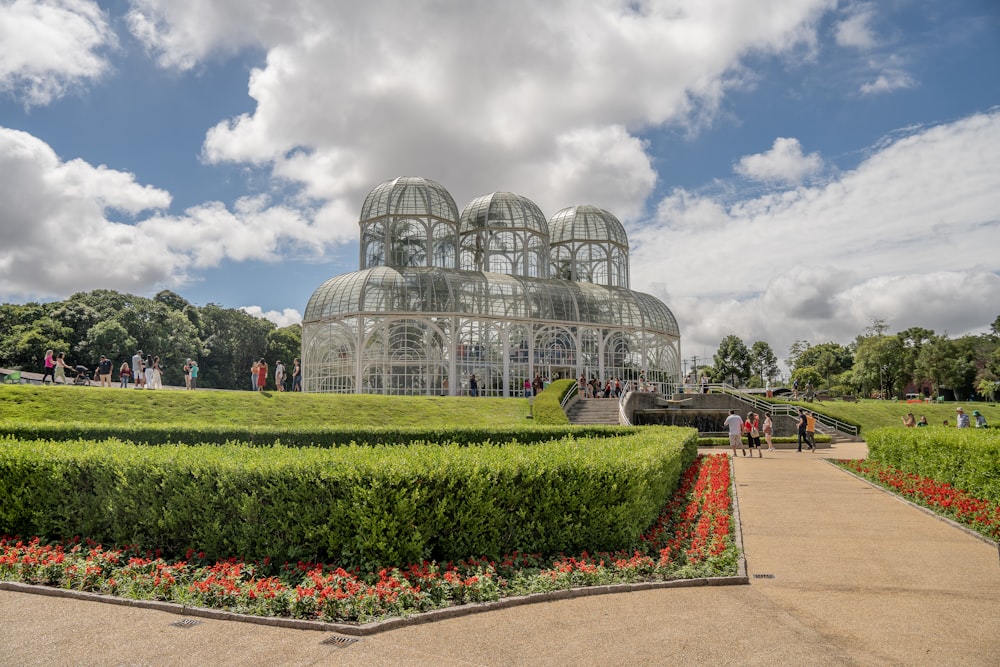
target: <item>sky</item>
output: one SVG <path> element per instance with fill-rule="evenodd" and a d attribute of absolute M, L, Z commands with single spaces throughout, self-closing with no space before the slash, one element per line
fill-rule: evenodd
<path fill-rule="evenodd" d="M 878 318 L 894 333 L 916 325 L 954 336 L 985 331 L 1000 313 L 1000 9 L 996 0 L 669 0 L 407 0 L 0 0 L 0 302 L 61 300 L 81 290 L 110 289 L 147 296 L 169 288 L 195 304 L 242 308 L 283 326 L 299 321 L 311 293 L 330 277 L 358 270 L 358 216 L 367 191 L 396 176 L 424 176 L 445 185 L 460 209 L 479 195 L 506 190 L 528 197 L 548 216 L 567 206 L 592 203 L 617 215 L 630 237 L 631 288 L 661 297 L 679 319 L 685 364 L 711 356 L 726 335 L 769 342 L 782 360 L 794 341 L 848 343 Z"/>

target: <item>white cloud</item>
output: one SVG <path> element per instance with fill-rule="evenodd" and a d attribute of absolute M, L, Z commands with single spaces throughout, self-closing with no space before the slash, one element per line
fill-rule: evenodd
<path fill-rule="evenodd" d="M 735 172 L 752 180 L 793 184 L 801 183 L 805 179 L 820 172 L 824 164 L 818 153 L 803 154 L 800 142 L 794 138 L 779 138 L 775 140 L 770 151 L 742 157 L 734 168 Z"/>
<path fill-rule="evenodd" d="M 253 306 L 244 306 L 239 309 L 255 317 L 268 320 L 274 323 L 280 328 L 302 323 L 302 317 L 298 310 L 286 308 L 281 311 L 271 310 L 265 312 L 260 306 Z"/>
<path fill-rule="evenodd" d="M 748 341 L 769 340 L 781 356 L 795 338 L 847 343 L 875 317 L 886 319 L 895 331 L 918 325 L 957 335 L 986 326 L 996 315 L 1000 297 L 1000 259 L 995 251 L 1000 222 L 1000 110 L 933 127 L 917 129 L 878 146 L 877 151 L 856 168 L 828 184 L 726 203 L 680 191 L 662 201 L 656 220 L 632 232 L 632 287 L 662 295 L 679 318 L 687 352 L 714 351 L 726 333 L 734 333 Z M 662 284 L 664 273 L 670 277 L 669 291 Z"/>
<path fill-rule="evenodd" d="M 862 2 L 850 5 L 846 11 L 846 17 L 836 25 L 835 38 L 837 44 L 843 47 L 849 47 L 864 50 L 868 50 L 877 46 L 878 41 L 874 31 L 870 25 L 875 16 L 875 8 L 871 3 Z"/>
<path fill-rule="evenodd" d="M 901 89 L 905 89 L 915 87 L 916 83 L 912 76 L 903 70 L 890 68 L 883 71 L 878 75 L 874 81 L 867 82 L 861 85 L 860 90 L 861 94 L 868 95 L 886 93 Z"/>
<path fill-rule="evenodd" d="M 491 190 L 511 190 L 534 199 L 548 215 L 565 206 L 590 202 L 627 218 L 638 215 L 656 182 L 646 147 L 637 137 L 643 129 L 667 123 L 702 125 L 715 111 L 744 55 L 753 51 L 775 53 L 814 43 L 817 18 L 837 4 L 832 0 L 775 0 L 750 4 L 741 0 L 626 3 L 615 0 L 540 2 L 526 0 L 451 3 L 445 11 L 438 3 L 383 0 L 355 3 L 306 0 L 254 3 L 254 10 L 230 0 L 133 0 L 132 29 L 167 66 L 186 68 L 215 53 L 250 46 L 267 51 L 266 65 L 251 73 L 248 92 L 257 101 L 254 112 L 222 121 L 207 133 L 203 154 L 207 162 L 245 162 L 272 167 L 274 176 L 301 184 L 305 194 L 322 202 L 325 228 L 341 239 L 354 239 L 357 211 L 367 190 L 386 179 L 405 174 L 428 176 L 448 186 L 459 206 Z"/>
<path fill-rule="evenodd" d="M 78 159 L 63 162 L 47 144 L 27 133 L 0 127 L 0 249 L 0 296 L 7 298 L 61 297 L 80 290 L 106 288 L 139 293 L 184 284 L 191 270 L 216 266 L 224 260 L 276 260 L 286 253 L 318 256 L 332 239 L 329 229 L 311 223 L 302 211 L 272 205 L 264 196 L 240 198 L 231 208 L 213 201 L 186 210 L 182 215 L 169 215 L 159 212 L 168 208 L 172 199 L 166 191 L 136 182 L 134 175 L 101 165 L 96 167 Z M 128 221 L 117 220 L 113 212 L 126 215 Z"/>
<path fill-rule="evenodd" d="M 107 72 L 109 64 L 100 51 L 117 46 L 117 40 L 98 4 L 89 0 L 16 0 L 0 4 L 0 92 L 11 93 L 27 107 L 47 104 L 66 93 L 69 88 L 82 81 L 97 79 Z"/>

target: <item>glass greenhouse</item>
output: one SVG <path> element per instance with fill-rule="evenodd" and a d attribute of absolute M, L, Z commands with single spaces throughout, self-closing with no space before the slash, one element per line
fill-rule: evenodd
<path fill-rule="evenodd" d="M 426 178 L 402 177 L 380 184 L 368 194 L 361 211 L 360 271 L 331 278 L 312 293 L 303 320 L 303 382 L 305 391 L 418 395 L 469 395 L 469 380 L 475 375 L 480 396 L 521 396 L 525 379 L 571 377 L 631 380 L 644 375 L 648 382 L 674 383 L 680 374 L 680 333 L 674 315 L 658 298 L 628 289 L 628 242 L 623 226 L 611 213 L 589 205 L 562 209 L 547 222 L 537 204 L 516 194 L 499 192 L 476 198 L 459 214 L 452 196 L 439 184 Z"/>

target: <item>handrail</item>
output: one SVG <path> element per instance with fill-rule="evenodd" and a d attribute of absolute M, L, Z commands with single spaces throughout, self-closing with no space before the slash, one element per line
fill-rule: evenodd
<path fill-rule="evenodd" d="M 574 384 L 566 393 L 563 397 L 560 404 L 561 409 L 565 412 L 567 405 L 572 397 L 577 395 L 580 389 L 578 381 L 574 380 Z"/>
<path fill-rule="evenodd" d="M 776 403 L 768 401 L 746 394 L 726 383 L 710 385 L 710 389 L 718 389 L 719 393 L 724 393 L 752 406 L 756 410 L 764 411 L 786 416 L 797 416 L 800 406 L 787 403 Z M 818 423 L 838 431 L 854 436 L 859 435 L 859 427 L 826 415 L 812 411 Z"/>
<path fill-rule="evenodd" d="M 633 425 L 625 409 L 625 398 L 631 390 L 631 381 L 626 380 L 622 387 L 618 397 L 619 419 L 621 424 L 629 426 Z"/>

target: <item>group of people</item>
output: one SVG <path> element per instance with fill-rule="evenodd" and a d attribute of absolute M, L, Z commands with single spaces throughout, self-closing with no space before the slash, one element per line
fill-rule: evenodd
<path fill-rule="evenodd" d="M 969 428 L 973 426 L 972 421 L 975 421 L 974 428 L 988 428 L 988 424 L 984 415 L 978 410 L 973 410 L 971 419 L 961 406 L 956 408 L 956 426 L 959 428 Z M 904 427 L 924 427 L 929 426 L 927 418 L 923 415 L 917 420 L 911 411 L 907 415 L 901 418 Z M 943 426 L 949 426 L 948 420 L 944 420 Z"/>
<path fill-rule="evenodd" d="M 913 413 L 909 412 L 906 416 L 902 417 L 903 425 L 908 428 L 913 427 L 924 427 L 929 426 L 928 420 L 925 416 L 921 415 L 919 420 L 915 417 Z"/>
<path fill-rule="evenodd" d="M 962 407 L 956 407 L 957 417 L 957 428 L 968 428 L 972 426 L 972 420 L 973 418 L 975 421 L 975 428 L 987 428 L 988 426 L 985 416 L 978 410 L 973 410 L 972 418 L 967 414 Z"/>
<path fill-rule="evenodd" d="M 138 389 L 162 389 L 162 369 L 159 356 L 150 355 L 144 356 L 141 349 L 132 356 L 131 363 L 123 361 L 118 369 L 120 388 L 128 388 L 130 380 L 134 382 L 134 387 Z M 67 384 L 67 371 L 76 378 L 84 378 L 86 385 L 90 383 L 89 369 L 82 365 L 71 366 L 66 360 L 65 353 L 55 354 L 50 348 L 45 354 L 43 375 L 40 383 L 45 385 L 50 378 L 52 384 Z M 113 361 L 105 355 L 101 355 L 92 379 L 104 387 L 112 388 Z M 197 362 L 187 359 L 184 368 L 185 380 L 187 389 L 195 388 L 198 371 Z"/>
<path fill-rule="evenodd" d="M 162 374 L 163 370 L 159 356 L 145 355 L 142 350 L 138 350 L 131 358 L 131 368 L 127 362 L 123 362 L 119 370 L 121 388 L 128 388 L 129 377 L 133 379 L 135 388 L 151 390 L 162 389 Z M 198 371 L 197 362 L 187 358 L 184 367 L 185 384 L 187 389 L 192 389 L 196 387 Z"/>
<path fill-rule="evenodd" d="M 252 390 L 261 392 L 265 391 L 268 385 L 269 367 L 265 359 L 261 358 L 252 364 L 250 373 Z M 285 367 L 281 360 L 276 360 L 274 374 L 274 385 L 277 391 L 282 392 L 286 390 L 287 375 Z M 302 377 L 300 360 L 296 357 L 293 361 L 293 367 L 291 377 L 291 391 L 302 391 L 301 381 Z"/>
<path fill-rule="evenodd" d="M 581 375 L 578 382 L 582 397 L 587 398 L 615 398 L 620 397 L 623 390 L 620 380 L 617 378 L 607 380 L 603 383 L 595 377 L 588 382 L 585 375 Z"/>
<path fill-rule="evenodd" d="M 772 438 L 774 430 L 772 416 L 768 413 L 764 413 L 762 423 L 760 414 L 749 411 L 745 419 L 741 418 L 735 410 L 730 410 L 724 423 L 728 430 L 731 448 L 735 457 L 737 448 L 741 448 L 742 455 L 747 456 L 747 448 L 752 459 L 754 450 L 756 450 L 759 458 L 763 458 L 763 451 L 761 445 L 761 435 L 763 435 L 769 451 L 774 451 Z M 744 446 L 743 439 L 744 434 L 747 438 Z"/>

